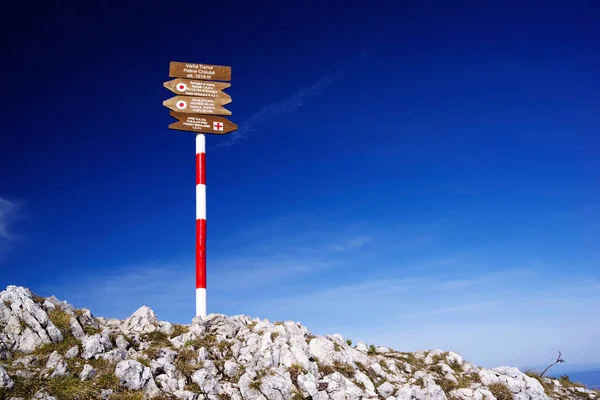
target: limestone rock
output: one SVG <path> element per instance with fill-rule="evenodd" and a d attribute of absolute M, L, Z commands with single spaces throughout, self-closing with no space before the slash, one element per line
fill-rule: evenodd
<path fill-rule="evenodd" d="M 99 334 L 94 335 L 85 337 L 82 343 L 83 350 L 81 357 L 87 360 L 112 348 L 111 342 L 105 337 Z"/>
<path fill-rule="evenodd" d="M 82 371 L 79 376 L 80 376 L 81 381 L 84 381 L 89 380 L 95 377 L 97 373 L 96 369 L 94 368 L 90 365 L 89 364 L 85 364 Z"/>
<path fill-rule="evenodd" d="M 126 333 L 131 333 L 136 332 L 141 334 L 153 332 L 157 330 L 159 322 L 157 317 L 153 310 L 146 306 L 142 306 L 137 310 L 128 318 L 124 322 L 122 327 L 122 331 Z"/>
<path fill-rule="evenodd" d="M 150 369 L 139 362 L 135 360 L 124 360 L 116 364 L 115 374 L 120 381 L 121 385 L 130 389 L 135 390 L 142 389 L 148 382 L 152 376 Z"/>
<path fill-rule="evenodd" d="M 47 371 L 43 376 L 54 378 L 67 375 L 68 373 L 68 366 L 64 360 L 57 351 L 54 351 L 49 357 L 47 361 L 46 366 Z"/>
<path fill-rule="evenodd" d="M 5 388 L 10 389 L 13 387 L 14 383 L 13 381 L 2 366 L 0 366 L 0 388 Z"/>
<path fill-rule="evenodd" d="M 339 399 L 390 400 L 444 400 L 449 398 L 467 400 L 495 400 L 489 385 L 500 384 L 506 386 L 516 400 L 546 400 L 553 398 L 580 400 L 598 400 L 597 394 L 586 388 L 564 385 L 554 379 L 541 378 L 544 385 L 515 368 L 501 367 L 490 369 L 481 368 L 463 359 L 459 354 L 438 349 L 403 353 L 381 346 L 373 347 L 362 342 L 350 347 L 339 333 L 315 337 L 302 325 L 294 321 L 276 322 L 240 315 L 229 317 L 220 313 L 194 318 L 186 333 L 164 340 L 164 335 L 173 335 L 174 328 L 171 323 L 160 320 L 150 308 L 142 306 L 126 319 L 94 317 L 89 310 L 78 310 L 53 296 L 42 300 L 25 288 L 10 285 L 0 296 L 0 390 L 2 394 L 19 379 L 57 378 L 71 373 L 69 366 L 79 373 L 76 380 L 98 382 L 98 376 L 109 365 L 123 387 L 143 393 L 144 398 L 175 398 L 187 400 L 252 399 L 258 400 L 304 398 L 319 400 Z M 74 338 L 81 344 L 72 346 L 63 354 L 53 350 L 52 354 L 30 353 L 45 344 L 60 342 L 67 338 L 71 344 Z M 50 389 L 44 387 L 31 398 L 52 400 Z M 116 396 L 107 388 L 97 387 L 97 395 L 106 400 Z M 160 335 L 147 335 L 158 331 Z M 65 313 L 69 319 L 66 327 Z"/>
<path fill-rule="evenodd" d="M 66 353 L 65 354 L 65 358 L 69 359 L 73 358 L 77 356 L 79 352 L 79 347 L 80 346 L 76 345 L 68 349 Z"/>

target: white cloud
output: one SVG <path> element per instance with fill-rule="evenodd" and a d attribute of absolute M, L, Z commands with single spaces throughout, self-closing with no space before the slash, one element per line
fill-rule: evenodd
<path fill-rule="evenodd" d="M 242 123 L 240 125 L 240 129 L 228 135 L 228 140 L 213 147 L 218 148 L 231 146 L 235 144 L 239 141 L 247 138 L 255 130 L 255 126 L 277 115 L 288 113 L 303 105 L 303 103 L 319 95 L 324 90 L 328 88 L 350 70 L 355 67 L 360 60 L 364 59 L 368 52 L 363 52 L 354 60 L 343 66 L 333 73 L 321 79 L 315 83 L 298 91 L 292 95 L 267 106 L 262 108 Z"/>
<path fill-rule="evenodd" d="M 375 240 L 371 237 L 364 236 L 360 237 L 352 238 L 344 242 L 339 244 L 334 244 L 330 246 L 331 250 L 338 252 L 348 251 L 354 249 L 359 248 Z"/>
<path fill-rule="evenodd" d="M 0 238 L 11 240 L 15 239 L 14 235 L 9 228 L 10 224 L 14 221 L 17 216 L 18 204 L 9 200 L 0 197 Z"/>

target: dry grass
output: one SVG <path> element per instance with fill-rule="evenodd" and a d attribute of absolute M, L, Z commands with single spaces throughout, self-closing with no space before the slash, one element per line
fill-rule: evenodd
<path fill-rule="evenodd" d="M 337 360 L 333 362 L 333 366 L 334 370 L 340 373 L 349 379 L 353 379 L 355 371 L 351 364 L 346 363 L 342 363 Z"/>
<path fill-rule="evenodd" d="M 184 345 L 184 347 L 193 347 L 197 349 L 199 349 L 205 346 L 208 350 L 209 349 L 215 345 L 216 341 L 216 336 L 210 334 L 206 334 L 199 338 L 189 341 L 187 341 Z"/>
<path fill-rule="evenodd" d="M 189 327 L 179 324 L 174 324 L 173 327 L 173 331 L 171 335 L 171 337 L 176 337 L 186 333 L 189 331 Z"/>
<path fill-rule="evenodd" d="M 163 332 L 157 330 L 149 333 L 143 334 L 141 337 L 142 340 L 150 343 L 149 347 L 144 350 L 143 352 L 148 358 L 152 359 L 156 358 L 158 351 L 162 348 L 171 348 L 172 344 L 169 339 L 169 335 Z"/>
<path fill-rule="evenodd" d="M 188 348 L 184 348 L 179 350 L 178 354 L 174 361 L 175 367 L 188 379 L 193 373 L 197 368 L 193 362 L 197 357 L 197 351 Z"/>
<path fill-rule="evenodd" d="M 513 396 L 511 391 L 510 390 L 505 384 L 501 383 L 493 383 L 488 386 L 488 388 L 496 398 L 498 400 L 513 400 Z"/>
<path fill-rule="evenodd" d="M 70 322 L 71 316 L 65 311 L 58 307 L 53 308 L 55 309 L 49 311 L 48 314 L 49 318 L 56 327 L 60 330 L 62 334 L 66 336 L 70 334 Z"/>
<path fill-rule="evenodd" d="M 291 380 L 296 387 L 298 387 L 298 376 L 303 373 L 306 373 L 306 371 L 302 365 L 298 363 L 294 363 L 289 367 L 288 372 L 289 370 Z"/>
<path fill-rule="evenodd" d="M 46 357 L 50 355 L 54 350 L 58 351 L 63 356 L 67 350 L 74 346 L 79 345 L 79 341 L 70 335 L 69 336 L 65 336 L 62 342 L 54 343 L 46 343 L 35 349 L 31 354 L 37 356 L 42 357 Z"/>

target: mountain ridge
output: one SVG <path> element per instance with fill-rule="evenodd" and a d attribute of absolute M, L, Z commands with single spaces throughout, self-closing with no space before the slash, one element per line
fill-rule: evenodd
<path fill-rule="evenodd" d="M 95 317 L 88 309 L 77 309 L 53 296 L 46 298 L 35 295 L 28 288 L 10 285 L 0 293 L 0 399 L 43 399 L 47 400 L 80 399 L 122 400 L 143 398 L 197 400 L 246 399 L 312 399 L 435 400 L 452 399 L 477 400 L 598 399 L 599 393 L 564 379 L 552 379 L 524 373 L 516 368 L 505 366 L 489 369 L 478 367 L 462 358 L 459 354 L 438 349 L 408 353 L 361 342 L 354 345 L 339 334 L 314 335 L 305 327 L 293 321 L 269 321 L 243 315 L 231 316 L 216 314 L 194 318 L 190 324 L 174 324 L 159 320 L 151 308 L 143 306 L 125 319 Z"/>

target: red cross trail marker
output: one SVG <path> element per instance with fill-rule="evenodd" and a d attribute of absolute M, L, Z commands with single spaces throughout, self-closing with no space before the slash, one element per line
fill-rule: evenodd
<path fill-rule="evenodd" d="M 180 130 L 222 135 L 229 133 L 238 129 L 237 125 L 225 118 L 216 116 L 192 114 L 173 111 L 171 111 L 170 115 L 180 120 L 169 125 L 169 129 Z"/>

